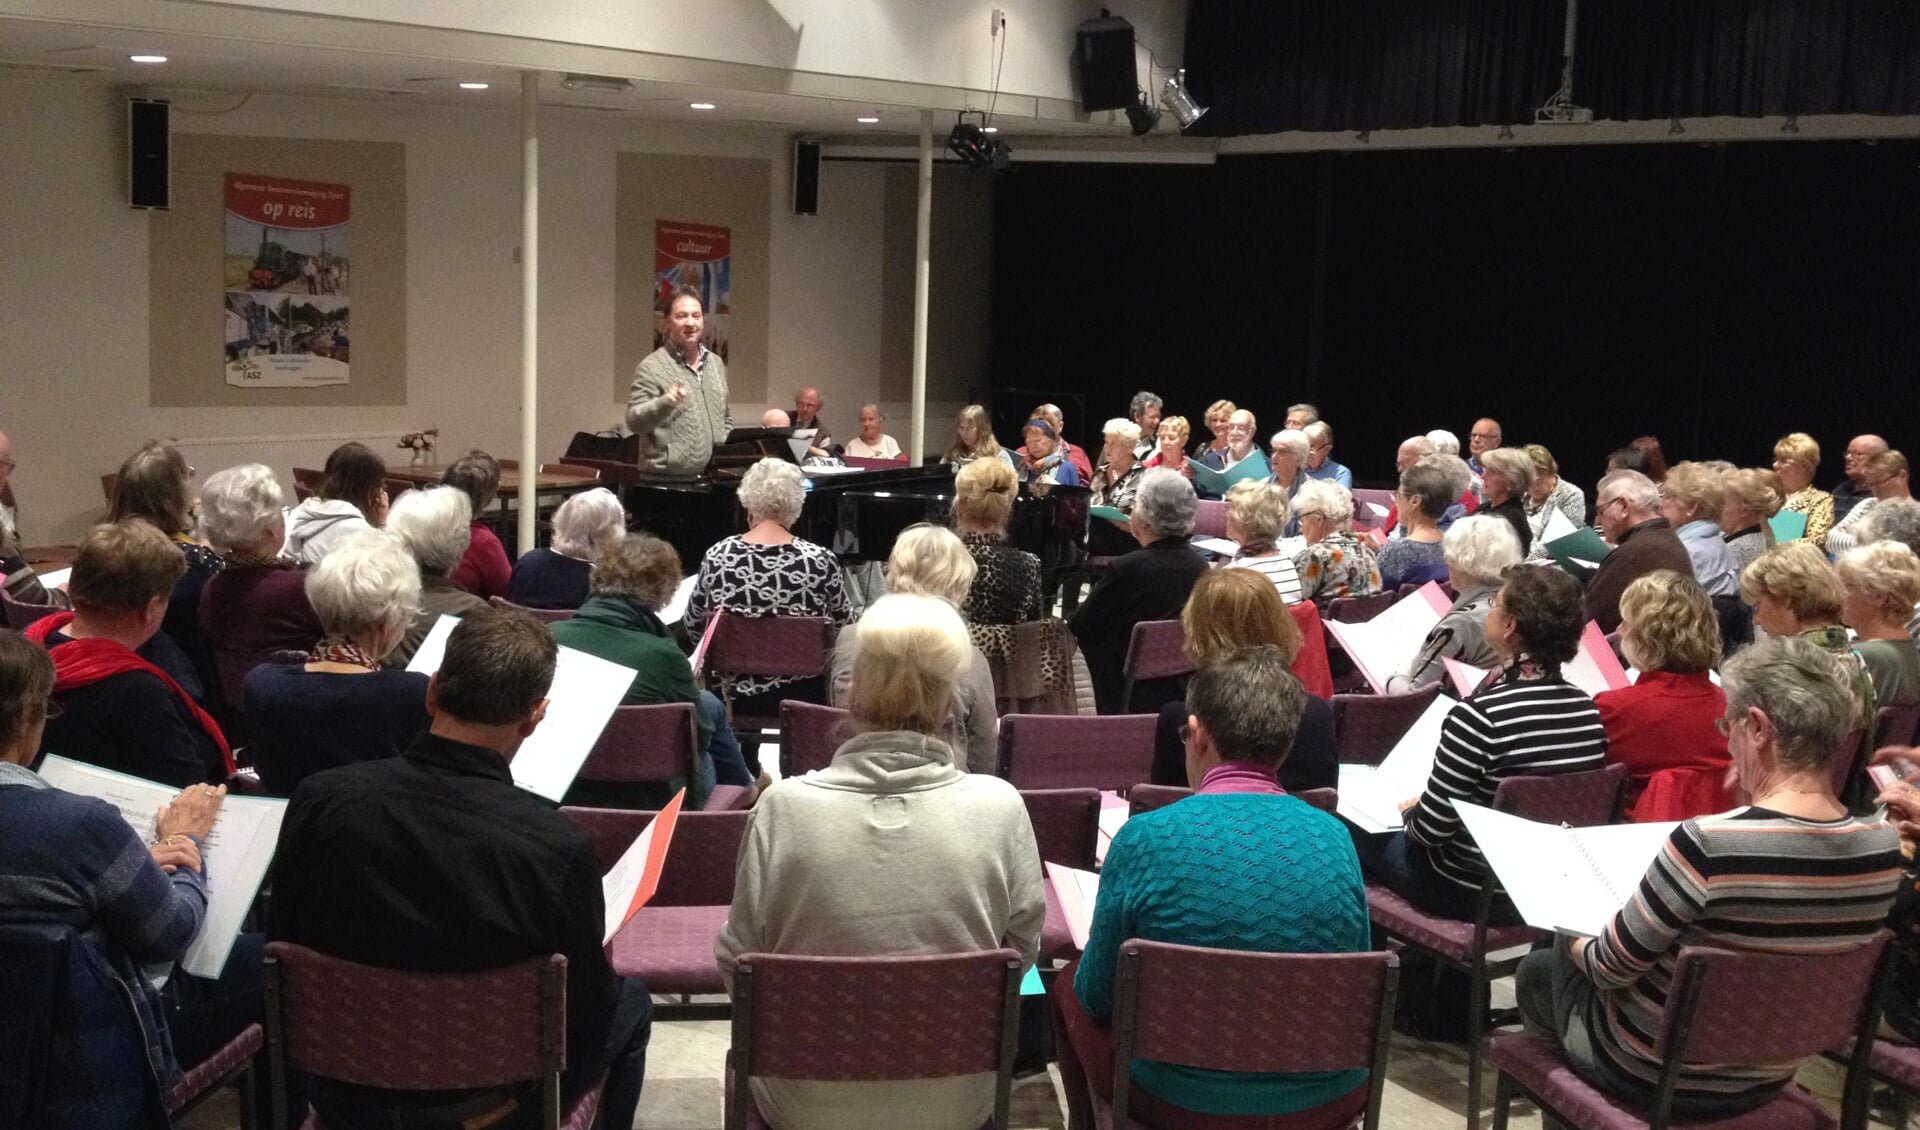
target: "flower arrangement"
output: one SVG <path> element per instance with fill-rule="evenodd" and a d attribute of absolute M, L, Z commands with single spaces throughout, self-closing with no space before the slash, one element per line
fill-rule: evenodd
<path fill-rule="evenodd" d="M 405 433 L 400 439 L 396 447 L 409 450 L 412 454 L 411 462 L 414 466 L 431 462 L 438 435 L 436 427 L 414 432 Z"/>

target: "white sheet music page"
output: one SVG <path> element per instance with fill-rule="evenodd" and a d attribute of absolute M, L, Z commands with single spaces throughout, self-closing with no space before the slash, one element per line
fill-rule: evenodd
<path fill-rule="evenodd" d="M 210 979 L 218 978 L 271 862 L 287 802 L 277 798 L 229 795 L 224 799 L 203 848 L 208 902 L 206 918 L 179 965 L 192 976 Z M 51 755 L 46 757 L 38 774 L 49 784 L 65 791 L 97 798 L 112 804 L 143 841 L 153 839 L 156 812 L 179 794 L 173 787 Z"/>
<path fill-rule="evenodd" d="M 1368 622 L 1345 623 L 1329 619 L 1322 620 L 1324 628 L 1336 638 L 1377 693 L 1385 694 L 1387 681 L 1395 674 L 1404 671 L 1419 653 L 1427 637 L 1451 605 L 1436 583 L 1429 582 Z"/>
<path fill-rule="evenodd" d="M 1534 821 L 1460 801 L 1455 806 L 1467 831 L 1471 834 L 1525 922 L 1533 927 L 1582 936 L 1598 936 L 1636 891 L 1638 884 L 1678 824 L 1669 822 L 1570 828 Z"/>
<path fill-rule="evenodd" d="M 698 579 L 698 572 L 682 580 L 675 592 L 664 607 L 660 609 L 658 615 L 663 624 L 670 625 L 677 623 L 683 618 L 691 595 Z"/>
<path fill-rule="evenodd" d="M 1076 947 L 1083 952 L 1086 947 L 1098 894 L 1099 877 L 1096 873 L 1067 867 L 1049 862 L 1045 866 L 1049 884 L 1061 909 Z"/>
<path fill-rule="evenodd" d="M 609 943 L 622 926 L 649 900 L 656 891 L 686 792 L 683 787 L 644 829 L 603 878 L 603 895 L 605 914 L 603 944 Z"/>
<path fill-rule="evenodd" d="M 1405 825 L 1399 805 L 1422 794 L 1432 774 L 1441 728 L 1449 712 L 1458 704 L 1444 696 L 1436 696 L 1378 767 L 1343 763 L 1340 767 L 1337 812 L 1363 830 L 1376 833 L 1397 830 Z"/>

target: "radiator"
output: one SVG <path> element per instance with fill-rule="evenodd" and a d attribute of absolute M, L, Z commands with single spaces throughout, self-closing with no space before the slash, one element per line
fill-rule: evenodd
<path fill-rule="evenodd" d="M 294 501 L 294 485 L 291 472 L 294 467 L 321 469 L 332 450 L 347 442 L 361 442 L 390 464 L 409 462 L 413 453 L 397 446 L 404 431 L 381 433 L 346 433 L 173 438 L 169 441 L 197 471 L 201 482 L 218 470 L 249 462 L 264 463 L 276 472 L 289 505 Z"/>

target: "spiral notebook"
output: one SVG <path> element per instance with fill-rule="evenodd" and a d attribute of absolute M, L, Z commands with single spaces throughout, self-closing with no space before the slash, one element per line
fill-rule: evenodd
<path fill-rule="evenodd" d="M 1575 828 L 1534 821 L 1460 801 L 1454 805 L 1465 828 L 1471 834 L 1524 921 L 1533 927 L 1579 936 L 1598 936 L 1637 891 L 1639 883 L 1679 823 L 1675 822 L 1630 824 Z"/>

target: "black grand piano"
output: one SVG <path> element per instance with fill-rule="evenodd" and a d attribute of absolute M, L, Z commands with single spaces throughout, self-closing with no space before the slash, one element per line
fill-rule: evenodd
<path fill-rule="evenodd" d="M 649 531 L 673 544 L 687 569 L 695 568 L 710 545 L 746 529 L 746 516 L 737 499 L 737 486 L 747 467 L 764 457 L 793 459 L 787 440 L 791 429 L 734 429 L 703 475 L 692 477 L 658 476 L 639 471 L 633 436 L 622 439 L 578 433 L 569 448 L 566 460 L 600 467 L 603 479 L 622 496 L 631 528 Z M 900 531 L 921 521 L 949 525 L 954 472 L 949 466 L 851 470 L 803 468 L 809 492 L 793 534 L 834 551 L 845 562 L 885 561 Z M 1041 557 L 1044 589 L 1053 592 L 1062 574 L 1084 560 L 1090 491 L 1081 486 L 1021 486 L 1008 525 L 1012 543 Z"/>

